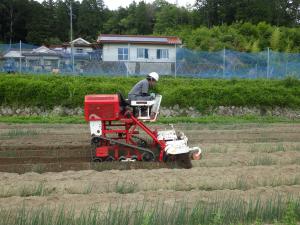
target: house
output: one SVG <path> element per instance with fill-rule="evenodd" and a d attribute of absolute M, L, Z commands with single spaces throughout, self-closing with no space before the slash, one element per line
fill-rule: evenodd
<path fill-rule="evenodd" d="M 71 53 L 71 47 L 73 44 L 73 48 L 74 54 L 87 54 L 93 51 L 93 48 L 91 43 L 87 41 L 82 38 L 78 38 L 72 41 L 73 42 L 64 43 L 62 46 L 65 50 L 66 53 Z"/>
<path fill-rule="evenodd" d="M 25 57 L 25 66 L 27 71 L 36 72 L 51 72 L 55 71 L 66 72 L 72 72 L 72 54 L 71 49 L 73 45 L 74 67 L 74 72 L 82 72 L 84 67 L 90 59 L 93 52 L 92 44 L 81 38 L 77 38 L 71 42 L 62 44 L 63 45 L 48 46 L 50 47 L 42 46 L 33 50 L 29 52 L 22 52 L 22 56 Z"/>
<path fill-rule="evenodd" d="M 3 67 L 3 71 L 10 73 L 12 72 L 16 72 L 20 70 L 20 62 L 22 66 L 23 61 L 24 63 L 24 59 L 25 57 L 20 52 L 20 50 L 14 49 L 9 49 L 3 56 L 3 65 L 0 67 Z M 29 51 L 27 50 L 23 51 L 24 52 Z"/>
<path fill-rule="evenodd" d="M 62 62 L 61 66 L 62 71 L 66 71 L 69 72 L 71 71 L 72 59 L 72 48 L 73 46 L 74 66 L 75 72 L 83 72 L 88 65 L 90 61 L 95 60 L 99 62 L 101 59 L 101 54 L 99 50 L 98 48 L 97 50 L 97 45 L 91 43 L 87 41 L 82 38 L 77 38 L 71 42 L 65 43 L 61 45 L 53 45 L 48 48 L 50 48 L 55 51 L 60 53 L 62 58 Z"/>
<path fill-rule="evenodd" d="M 34 72 L 50 72 L 54 69 L 58 69 L 60 66 L 61 59 L 60 58 L 60 54 L 55 51 L 50 49 L 45 46 L 42 46 L 33 50 L 29 52 L 22 52 L 22 54 L 25 58 L 25 66 L 27 70 Z"/>
<path fill-rule="evenodd" d="M 133 35 L 120 35 L 106 34 L 102 34 L 98 37 L 97 41 L 102 47 L 102 58 L 103 62 L 108 62 L 117 64 L 121 62 L 124 63 L 127 69 L 127 73 L 132 74 L 146 74 L 152 71 L 155 71 L 162 74 L 174 74 L 175 70 L 176 56 L 176 48 L 182 46 L 182 41 L 178 37 L 170 36 L 155 36 Z"/>
<path fill-rule="evenodd" d="M 15 72 L 20 70 L 23 72 L 49 72 L 58 71 L 64 73 L 72 73 L 73 69 L 72 56 L 74 57 L 74 72 L 77 73 L 89 72 L 90 64 L 97 64 L 101 63 L 101 50 L 98 43 L 91 43 L 81 38 L 77 38 L 71 42 L 65 43 L 61 45 L 41 46 L 42 47 L 32 46 L 27 46 L 25 43 L 25 48 L 19 49 L 13 48 L 5 49 L 5 51 L 0 52 L 0 71 Z M 72 52 L 72 48 L 73 50 L 73 55 Z"/>

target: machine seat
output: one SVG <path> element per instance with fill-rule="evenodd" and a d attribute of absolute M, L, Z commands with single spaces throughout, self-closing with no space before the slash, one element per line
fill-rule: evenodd
<path fill-rule="evenodd" d="M 130 103 L 130 105 L 134 108 L 137 115 L 137 118 L 145 121 L 149 121 L 153 122 L 156 121 L 159 110 L 162 97 L 161 95 L 156 95 L 155 99 L 153 100 L 132 100 Z"/>

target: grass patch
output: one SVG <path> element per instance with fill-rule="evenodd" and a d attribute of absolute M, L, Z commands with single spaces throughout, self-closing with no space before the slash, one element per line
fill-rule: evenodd
<path fill-rule="evenodd" d="M 72 224 L 76 225 L 101 224 L 114 224 L 123 225 L 132 224 L 153 225 L 180 224 L 193 225 L 206 224 L 210 225 L 225 224 L 235 224 L 272 223 L 277 222 L 290 225 L 295 224 L 300 220 L 299 209 L 300 211 L 300 202 L 299 198 L 284 198 L 280 196 L 273 196 L 267 199 L 258 198 L 253 198 L 247 201 L 237 197 L 225 198 L 221 196 L 219 198 L 213 199 L 209 199 L 204 202 L 199 202 L 190 207 L 184 202 L 176 202 L 173 207 L 162 202 L 152 204 L 145 202 L 129 206 L 125 206 L 120 205 L 113 207 L 112 206 L 106 211 L 93 207 L 87 210 L 83 210 L 79 215 L 72 210 L 62 207 L 54 209 L 42 208 L 36 210 L 28 209 L 24 207 L 11 211 L 5 210 L 0 210 L 0 224 L 10 225 L 15 224 L 29 225 L 36 224 L 55 224 L 66 225 Z"/>
<path fill-rule="evenodd" d="M 2 150 L 4 151 L 0 151 L 0 157 L 8 157 L 9 159 L 9 157 L 13 158 L 17 157 L 17 151 L 15 150 Z"/>
<path fill-rule="evenodd" d="M 38 185 L 34 186 L 23 186 L 20 191 L 20 195 L 21 197 L 36 196 L 43 196 L 48 195 L 51 193 L 45 188 L 45 184 L 44 182 L 40 182 Z"/>
<path fill-rule="evenodd" d="M 291 147 L 292 152 L 293 151 L 300 151 L 300 145 L 298 144 L 294 145 Z"/>
<path fill-rule="evenodd" d="M 153 162 L 144 162 L 140 161 L 134 162 L 127 162 L 121 163 L 117 161 L 113 161 L 115 162 L 111 162 L 91 163 L 90 165 L 90 169 L 101 172 L 101 171 L 112 170 L 122 170 L 141 169 L 152 169 L 169 168 L 169 166 L 167 163 Z"/>
<path fill-rule="evenodd" d="M 271 157 L 267 155 L 257 155 L 257 157 L 256 155 L 252 161 L 247 164 L 250 166 L 257 166 L 264 165 L 262 166 L 275 165 L 276 163 L 276 161 Z"/>
<path fill-rule="evenodd" d="M 15 138 L 25 136 L 34 136 L 39 134 L 40 133 L 36 130 L 32 130 L 20 129 L 12 129 L 5 133 L 2 133 L 1 136 L 4 137 L 11 138 Z"/>
<path fill-rule="evenodd" d="M 250 186 L 247 180 L 247 177 L 240 175 L 242 176 L 239 176 L 236 178 L 235 187 L 234 189 L 242 190 L 246 190 L 250 189 Z"/>
<path fill-rule="evenodd" d="M 32 164 L 32 166 L 31 171 L 34 172 L 41 174 L 47 171 L 47 169 L 45 164 L 41 164 L 37 163 L 39 164 Z"/>
<path fill-rule="evenodd" d="M 190 191 L 194 189 L 195 189 L 191 184 L 185 183 L 180 182 L 180 179 L 179 181 L 179 183 L 177 179 L 176 180 L 174 187 L 170 190 L 181 191 Z"/>
<path fill-rule="evenodd" d="M 300 165 L 300 157 L 297 157 L 291 160 L 291 164 L 293 164 Z"/>
<path fill-rule="evenodd" d="M 167 190 L 182 191 L 190 191 L 194 190 L 207 191 L 232 190 L 242 190 L 244 191 L 259 187 L 272 187 L 287 186 L 300 185 L 300 176 L 298 175 L 293 176 L 289 177 L 276 177 L 272 178 L 270 177 L 261 179 L 259 178 L 250 178 L 245 175 L 239 175 L 233 180 L 228 181 L 210 182 L 210 181 L 197 184 L 181 183 L 176 182 L 174 186 L 170 186 Z M 158 190 L 157 189 L 150 189 L 152 190 Z"/>
<path fill-rule="evenodd" d="M 273 178 L 272 180 L 266 179 L 264 179 L 262 183 L 257 182 L 258 186 L 262 186 L 264 187 L 269 186 L 274 187 L 283 186 L 288 186 L 299 185 L 300 183 L 300 176 L 298 175 L 291 178 L 283 178 L 285 177 Z"/>
<path fill-rule="evenodd" d="M 10 189 L 8 189 L 3 186 L 0 188 L 0 198 L 5 198 L 13 196 L 13 195 Z"/>
<path fill-rule="evenodd" d="M 288 150 L 288 147 L 283 145 L 283 143 L 279 143 L 274 146 L 269 145 L 265 144 L 252 144 L 250 147 L 250 152 L 252 153 L 256 152 L 265 153 L 271 153 L 280 152 L 284 152 Z"/>
<path fill-rule="evenodd" d="M 123 194 L 133 193 L 137 191 L 137 190 L 136 186 L 138 185 L 133 182 L 127 182 L 125 181 L 121 182 L 117 181 L 117 184 L 116 182 L 114 190 L 116 193 Z"/>
<path fill-rule="evenodd" d="M 209 115 L 195 118 L 187 117 L 162 117 L 158 118 L 158 124 L 181 123 L 193 123 L 206 124 L 210 124 L 210 126 L 215 126 L 215 124 L 232 124 L 241 123 L 239 124 L 246 123 L 300 123 L 300 119 L 291 119 L 282 117 L 268 116 L 215 116 Z M 33 123 L 54 124 L 82 124 L 86 123 L 83 116 L 0 116 L 0 123 L 15 123 L 26 124 Z"/>
<path fill-rule="evenodd" d="M 218 146 L 214 146 L 207 150 L 207 153 L 227 153 L 228 151 L 228 147 L 221 147 L 220 145 Z"/>
<path fill-rule="evenodd" d="M 78 186 L 74 187 L 70 187 L 65 189 L 68 194 L 88 194 L 92 193 L 92 192 L 94 188 L 94 184 L 90 183 L 88 183 L 88 184 L 83 187 L 84 188 L 79 188 Z"/>
<path fill-rule="evenodd" d="M 89 194 L 93 191 L 94 187 L 94 184 L 91 184 L 91 183 L 87 185 L 84 190 L 82 194 Z"/>
<path fill-rule="evenodd" d="M 270 151 L 270 153 L 275 152 L 285 152 L 286 150 L 285 146 L 281 143 L 280 144 L 276 144 L 278 145 L 274 148 L 273 147 L 273 151 Z"/>

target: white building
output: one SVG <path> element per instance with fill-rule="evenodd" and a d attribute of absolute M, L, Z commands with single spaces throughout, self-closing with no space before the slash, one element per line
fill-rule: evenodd
<path fill-rule="evenodd" d="M 76 54 L 87 54 L 93 51 L 92 45 L 91 43 L 87 41 L 82 38 L 78 38 L 72 41 L 73 42 L 64 43 L 62 48 L 64 49 L 66 53 L 71 53 L 71 47 L 73 43 L 73 53 Z"/>
<path fill-rule="evenodd" d="M 176 48 L 181 46 L 182 42 L 178 37 L 168 36 L 153 36 L 131 35 L 121 35 L 101 34 L 98 38 L 97 42 L 103 46 L 102 54 L 102 58 L 103 62 L 122 62 L 127 66 L 128 73 L 133 74 L 145 74 L 154 71 L 158 72 L 162 74 L 173 74 L 175 69 L 176 55 Z"/>

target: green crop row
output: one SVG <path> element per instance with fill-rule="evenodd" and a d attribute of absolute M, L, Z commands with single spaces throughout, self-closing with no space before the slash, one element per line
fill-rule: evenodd
<path fill-rule="evenodd" d="M 283 80 L 275 80 L 255 79 L 257 80 L 235 79 L 228 80 L 216 79 L 175 78 L 169 77 L 163 77 L 159 82 L 154 91 L 160 93 L 163 97 L 162 106 L 173 106 L 177 104 L 181 107 L 195 107 L 199 110 L 203 111 L 210 107 L 223 106 L 275 107 L 280 107 L 299 108 L 300 104 L 300 81 L 293 78 L 287 78 Z M 88 94 L 112 94 L 120 91 L 126 96 L 131 88 L 142 77 L 89 77 L 67 76 L 37 75 L 10 75 L 0 74 L 0 105 L 5 105 L 21 107 L 31 107 L 35 106 L 50 109 L 58 105 L 72 108 L 83 106 L 84 96 Z"/>
<path fill-rule="evenodd" d="M 261 224 L 296 225 L 300 219 L 299 213 L 300 207 L 299 198 L 291 200 L 286 200 L 279 196 L 273 196 L 265 201 L 261 198 L 253 199 L 246 201 L 232 196 L 230 199 L 217 199 L 210 202 L 200 202 L 191 208 L 184 202 L 177 202 L 173 206 L 169 204 L 167 205 L 163 202 L 148 204 L 144 202 L 134 205 L 121 205 L 114 207 L 110 207 L 105 212 L 96 206 L 92 206 L 89 210 L 85 210 L 79 211 L 76 215 L 74 210 L 68 209 L 63 206 L 52 209 L 45 207 L 38 209 L 28 209 L 24 207 L 10 211 L 0 209 L 0 224 L 13 225 L 13 224 L 32 225 L 38 224 L 49 225 L 107 225 L 125 225 L 129 224 L 136 225 L 174 225 L 178 224 L 193 225 L 210 225 L 233 224 Z"/>

